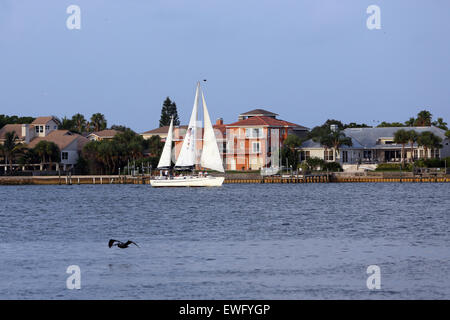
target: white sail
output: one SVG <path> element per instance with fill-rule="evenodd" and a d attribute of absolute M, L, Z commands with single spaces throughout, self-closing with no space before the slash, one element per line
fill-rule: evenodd
<path fill-rule="evenodd" d="M 190 120 L 189 125 L 184 138 L 180 153 L 177 159 L 175 166 L 178 167 L 191 167 L 195 165 L 196 151 L 196 141 L 195 143 L 197 128 L 197 116 L 198 108 L 199 88 L 200 84 L 198 83 L 197 85 L 194 103 L 193 109 Z"/>
<path fill-rule="evenodd" d="M 202 167 L 214 170 L 221 172 L 224 172 L 223 164 L 218 147 L 214 131 L 212 126 L 204 96 L 202 91 L 202 97 L 204 120 L 204 127 L 203 146 L 200 164 Z"/>
<path fill-rule="evenodd" d="M 166 168 L 171 166 L 171 153 L 172 149 L 173 133 L 173 118 L 172 116 L 168 133 L 162 153 L 158 164 L 158 168 Z"/>

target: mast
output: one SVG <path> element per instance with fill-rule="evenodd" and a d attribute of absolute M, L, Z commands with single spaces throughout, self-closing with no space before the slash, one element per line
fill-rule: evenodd
<path fill-rule="evenodd" d="M 171 161 L 172 148 L 173 134 L 173 118 L 172 116 L 171 120 L 167 137 L 164 146 L 159 162 L 157 168 L 159 169 L 171 167 L 172 162 Z"/>

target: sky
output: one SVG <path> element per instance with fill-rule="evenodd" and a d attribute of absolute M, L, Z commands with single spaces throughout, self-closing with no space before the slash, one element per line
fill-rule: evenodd
<path fill-rule="evenodd" d="M 54 115 L 61 117 L 81 113 L 88 117 L 97 111 L 105 114 L 109 125 L 120 124 L 141 132 L 158 127 L 162 102 L 168 96 L 177 103 L 181 123 L 188 123 L 192 108 L 197 80 L 208 79 L 203 87 L 211 119 L 222 117 L 225 123 L 235 122 L 239 114 L 257 108 L 262 108 L 279 114 L 279 118 L 312 128 L 330 119 L 375 125 L 382 121 L 404 121 L 426 108 L 436 117 L 442 117 L 450 123 L 450 1 L 446 0 L 304 0 L 241 0 L 237 1 L 205 0 L 0 0 L 0 114 L 27 116 Z M 378 5 L 381 11 L 381 29 L 369 30 L 366 25 L 368 5 Z M 70 15 L 66 11 L 69 5 L 78 5 L 81 10 L 81 29 L 68 30 L 66 22 Z"/>

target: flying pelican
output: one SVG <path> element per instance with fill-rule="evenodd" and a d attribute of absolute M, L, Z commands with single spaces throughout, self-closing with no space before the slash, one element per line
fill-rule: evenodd
<path fill-rule="evenodd" d="M 110 249 L 112 246 L 116 246 L 123 249 L 126 248 L 131 244 L 133 244 L 139 247 L 136 243 L 130 240 L 124 243 L 120 241 L 114 239 L 110 239 L 108 245 Z"/>

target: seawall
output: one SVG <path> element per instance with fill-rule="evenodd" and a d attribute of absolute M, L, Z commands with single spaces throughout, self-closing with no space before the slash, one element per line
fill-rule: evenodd
<path fill-rule="evenodd" d="M 388 176 L 367 176 L 345 175 L 322 174 L 320 175 L 297 176 L 287 177 L 263 177 L 255 175 L 245 175 L 240 177 L 236 175 L 230 176 L 226 176 L 224 183 L 229 184 L 237 183 L 252 184 L 285 184 L 308 183 L 379 183 L 383 182 L 420 183 L 433 183 L 431 182 L 441 183 L 450 182 L 450 175 L 430 176 Z M 8 176 L 0 177 L 0 185 L 56 185 L 107 184 L 150 184 L 150 176 L 126 176 L 122 175 L 84 176 L 78 176 Z"/>

